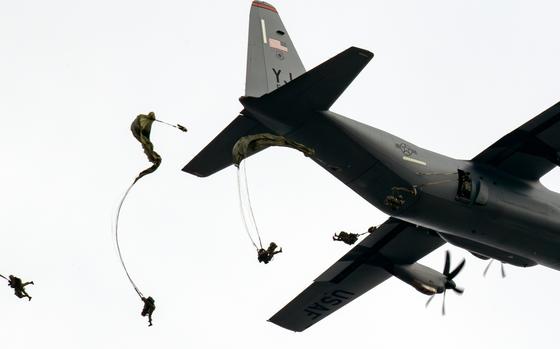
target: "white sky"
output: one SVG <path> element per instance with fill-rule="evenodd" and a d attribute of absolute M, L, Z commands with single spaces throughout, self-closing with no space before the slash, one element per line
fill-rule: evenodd
<path fill-rule="evenodd" d="M 0 2 L 0 99 L 3 112 L 1 146 L 4 165 L 0 175 L 0 272 L 36 281 L 29 289 L 33 301 L 17 300 L 8 286 L 0 287 L 2 344 L 20 348 L 204 348 L 225 347 L 266 348 L 367 346 L 374 348 L 431 348 L 435 346 L 521 348 L 552 345 L 557 342 L 559 273 L 542 267 L 520 269 L 508 266 L 506 280 L 500 278 L 498 265 L 494 265 L 486 279 L 481 276 L 486 263 L 457 248 L 452 248 L 454 264 L 467 257 L 467 266 L 456 281 L 467 290 L 462 298 L 450 293 L 447 298 L 448 317 L 440 317 L 440 297 L 425 311 L 426 296 L 393 278 L 303 333 L 292 333 L 265 321 L 349 249 L 329 239 L 336 230 L 360 231 L 383 222 L 387 217 L 302 155 L 286 149 L 270 149 L 247 161 L 255 214 L 266 240 L 276 240 L 285 250 L 270 265 L 259 264 L 241 224 L 233 167 L 203 180 L 179 170 L 243 109 L 237 100 L 244 92 L 246 47 L 250 1 L 21 1 Z M 458 158 L 470 159 L 494 141 L 560 100 L 560 49 L 557 1 L 318 1 L 280 1 L 274 2 L 308 70 L 352 45 L 374 51 L 375 57 L 332 109 L 337 112 L 395 134 L 419 146 Z M 156 298 L 153 328 L 139 314 L 142 306 L 119 265 L 110 226 L 119 198 L 135 175 L 149 164 L 128 127 L 135 115 L 152 110 L 162 119 L 187 125 L 188 135 L 155 124 L 152 138 L 164 161 L 159 171 L 137 184 L 124 206 L 121 223 L 122 246 L 130 271 L 144 293 Z M 445 246 L 422 261 L 435 269 L 442 269 Z M 549 187 L 560 189 L 560 174 L 554 170 L 544 181 Z"/>

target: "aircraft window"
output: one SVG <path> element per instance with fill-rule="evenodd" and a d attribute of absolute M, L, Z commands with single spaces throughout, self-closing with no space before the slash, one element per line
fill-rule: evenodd
<path fill-rule="evenodd" d="M 285 35 L 285 32 L 281 30 L 277 30 L 276 33 L 280 35 Z"/>
<path fill-rule="evenodd" d="M 469 173 L 458 169 L 458 186 L 456 198 L 459 201 L 466 202 L 470 203 L 471 201 L 473 190 L 472 180 Z"/>

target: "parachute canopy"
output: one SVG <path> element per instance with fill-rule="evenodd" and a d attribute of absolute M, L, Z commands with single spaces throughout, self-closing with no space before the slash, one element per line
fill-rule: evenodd
<path fill-rule="evenodd" d="M 141 143 L 145 153 L 149 160 L 153 165 L 140 173 L 135 180 L 135 182 L 144 176 L 155 171 L 160 165 L 162 160 L 159 154 L 154 151 L 154 147 L 150 139 L 151 128 L 154 121 L 156 121 L 155 114 L 151 111 L 148 115 L 142 114 L 138 115 L 134 120 L 131 125 L 131 130 L 135 138 Z"/>
<path fill-rule="evenodd" d="M 312 156 L 316 153 L 314 150 L 305 146 L 304 145 L 281 136 L 274 135 L 269 133 L 262 133 L 260 134 L 250 135 L 240 138 L 235 144 L 232 150 L 233 162 L 237 168 L 241 162 L 246 158 L 258 152 L 271 146 L 281 146 L 295 149 L 301 152 L 307 157 Z"/>

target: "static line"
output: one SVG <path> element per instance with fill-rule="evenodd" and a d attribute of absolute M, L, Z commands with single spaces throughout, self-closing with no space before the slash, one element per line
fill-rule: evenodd
<path fill-rule="evenodd" d="M 135 185 L 136 181 L 134 181 L 129 187 L 126 191 L 121 200 L 118 207 L 114 226 L 115 232 L 115 237 L 116 245 L 120 261 L 127 276 L 134 289 L 141 299 L 143 295 L 131 277 L 128 271 L 121 252 L 119 241 L 119 234 L 118 236 L 119 228 L 119 221 L 121 209 L 126 198 L 133 186 Z"/>
<path fill-rule="evenodd" d="M 427 163 L 423 161 L 408 157 L 409 156 L 403 156 L 403 160 L 418 164 L 420 165 L 427 166 Z"/>
<path fill-rule="evenodd" d="M 242 179 L 241 181 L 242 176 L 241 172 L 245 170 L 240 167 L 244 165 L 241 163 L 238 168 L 237 170 L 238 188 L 238 192 L 240 208 L 241 213 L 244 226 L 248 236 L 250 240 L 254 247 L 258 250 L 258 247 L 252 237 L 250 231 L 245 214 L 245 213 L 242 196 Z"/>
<path fill-rule="evenodd" d="M 263 43 L 266 44 L 267 44 L 267 42 L 266 27 L 264 19 L 261 19 L 261 26 L 263 39 Z"/>
<path fill-rule="evenodd" d="M 252 205 L 250 198 L 246 169 L 246 164 L 244 160 L 243 162 L 245 191 L 246 193 L 247 202 L 249 209 L 250 217 L 256 232 L 258 239 L 260 248 L 262 249 L 263 248 L 260 234 L 255 217 L 253 212 Z"/>

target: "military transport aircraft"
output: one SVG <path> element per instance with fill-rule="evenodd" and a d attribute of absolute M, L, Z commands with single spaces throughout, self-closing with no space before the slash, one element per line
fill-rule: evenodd
<path fill-rule="evenodd" d="M 560 164 L 560 102 L 503 137 L 471 160 L 457 160 L 419 147 L 398 137 L 334 113 L 328 109 L 373 57 L 371 52 L 353 46 L 306 73 L 304 68 L 275 8 L 267 3 L 254 0 L 251 7 L 245 96 L 239 99 L 244 108 L 238 116 L 182 170 L 204 178 L 232 164 L 232 146 L 242 136 L 267 132 L 287 137 L 316 150 L 311 159 L 376 207 L 391 217 L 315 280 L 311 285 L 270 319 L 275 324 L 294 331 L 303 331 L 390 277 L 395 276 L 424 293 L 432 295 L 451 289 L 462 293 L 452 280 L 463 266 L 463 262 L 451 272 L 448 254 L 442 274 L 416 262 L 446 242 L 467 250 L 479 258 L 494 259 L 516 266 L 526 267 L 538 264 L 560 270 L 560 195 L 545 188 L 538 179 Z"/>

